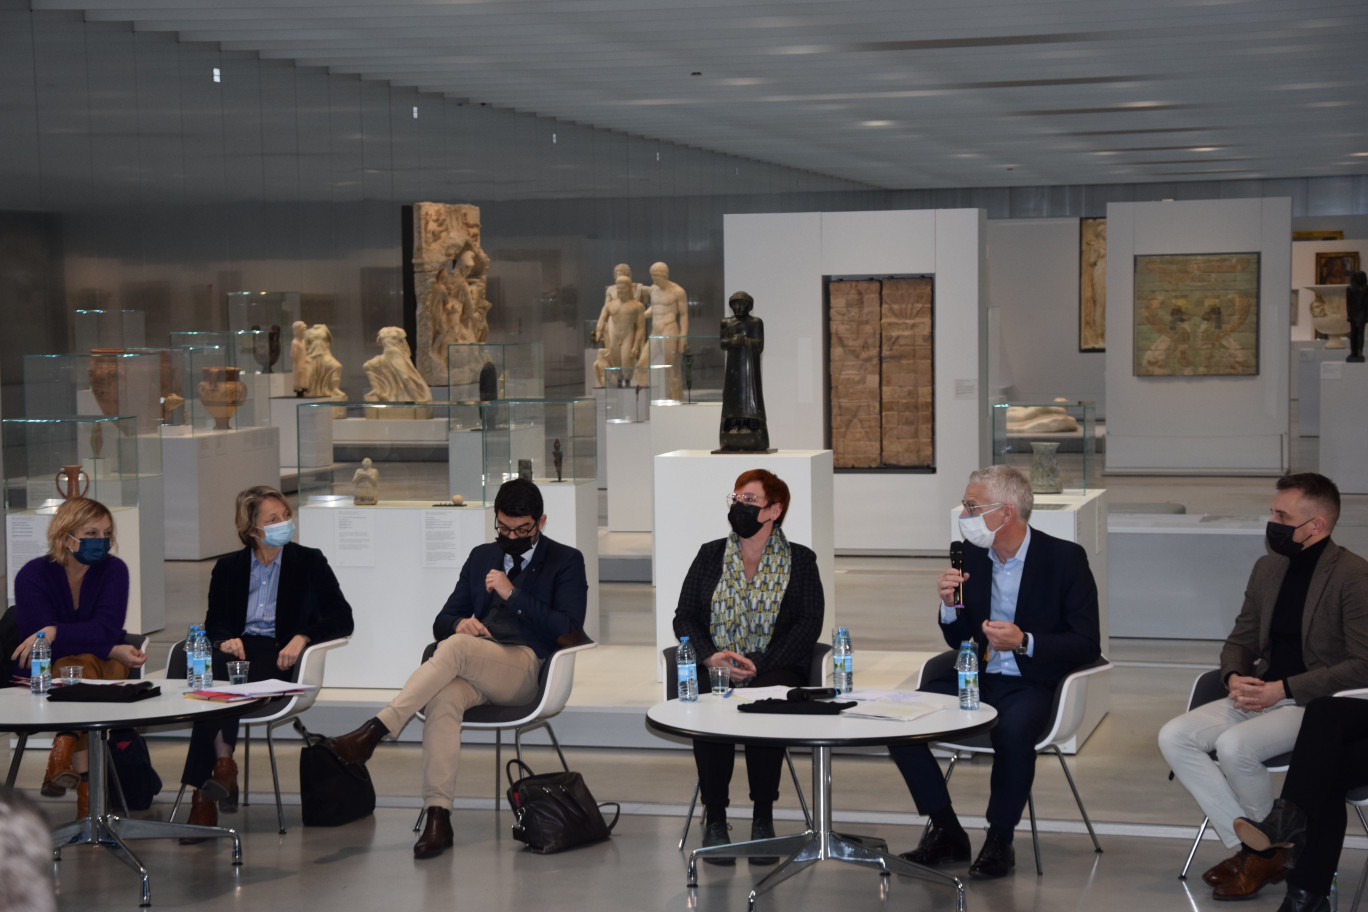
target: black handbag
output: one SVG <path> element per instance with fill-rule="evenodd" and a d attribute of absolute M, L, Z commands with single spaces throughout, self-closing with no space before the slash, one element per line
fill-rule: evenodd
<path fill-rule="evenodd" d="M 146 742 L 138 732 L 132 729 L 115 729 L 110 732 L 108 743 L 111 764 L 127 810 L 147 810 L 164 784 L 151 763 Z"/>
<path fill-rule="evenodd" d="M 306 743 L 300 754 L 300 782 L 302 821 L 305 826 L 340 826 L 374 814 L 376 794 L 365 763 L 344 763 L 327 744 L 324 736 L 308 732 L 299 720 L 295 719 L 293 725 Z"/>
<path fill-rule="evenodd" d="M 506 773 L 509 783 L 507 798 L 515 816 L 512 835 L 535 853 L 548 854 L 608 838 L 620 815 L 620 805 L 615 802 L 597 803 L 578 772 L 568 771 L 537 775 L 525 763 L 515 758 L 507 762 Z M 599 808 L 611 806 L 616 810 L 611 822 L 606 822 Z M 528 774 L 514 781 L 512 772 L 515 764 Z"/>

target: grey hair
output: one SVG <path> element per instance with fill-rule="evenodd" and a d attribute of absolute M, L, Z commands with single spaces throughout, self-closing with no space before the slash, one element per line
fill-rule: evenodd
<path fill-rule="evenodd" d="M 56 904 L 52 874 L 51 838 L 45 820 L 34 804 L 18 792 L 0 786 L 0 908 L 8 912 L 55 912 Z"/>
<path fill-rule="evenodd" d="M 1016 468 L 1005 465 L 993 465 L 973 471 L 969 478 L 969 484 L 981 484 L 986 488 L 991 502 L 1011 504 L 1023 523 L 1028 522 L 1033 508 L 1034 499 L 1029 480 Z"/>

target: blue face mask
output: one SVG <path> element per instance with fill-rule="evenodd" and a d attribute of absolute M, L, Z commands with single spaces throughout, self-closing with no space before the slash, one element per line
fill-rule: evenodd
<path fill-rule="evenodd" d="M 83 565 L 92 565 L 102 560 L 108 555 L 111 545 L 110 538 L 85 538 L 78 540 L 78 550 L 74 552 L 75 559 Z"/>
<path fill-rule="evenodd" d="M 260 539 L 267 545 L 273 547 L 281 547 L 290 542 L 295 530 L 295 526 L 292 520 L 287 520 L 262 527 L 263 534 Z"/>

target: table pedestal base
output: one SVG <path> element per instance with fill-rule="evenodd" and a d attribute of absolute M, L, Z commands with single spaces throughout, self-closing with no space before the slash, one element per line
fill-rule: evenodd
<path fill-rule="evenodd" d="M 232 864 L 240 866 L 242 862 L 240 837 L 234 829 L 171 823 L 161 821 L 118 817 L 107 814 L 107 729 L 98 733 L 98 746 L 93 744 L 89 754 L 90 815 L 55 828 L 52 832 L 54 856 L 60 859 L 60 850 L 66 846 L 88 844 L 106 847 L 114 851 L 121 860 L 139 873 L 141 880 L 141 906 L 151 905 L 148 869 L 124 840 L 143 838 L 233 838 Z M 91 731 L 91 740 L 95 742 L 97 733 Z"/>
<path fill-rule="evenodd" d="M 831 790 L 831 747 L 816 746 L 812 748 L 813 776 L 813 828 L 801 834 L 696 849 L 690 853 L 687 868 L 688 887 L 697 887 L 697 858 L 791 855 L 759 882 L 749 895 L 748 910 L 754 912 L 757 897 L 816 862 L 829 859 L 879 868 L 882 876 L 896 873 L 944 884 L 956 888 L 956 912 L 965 911 L 965 889 L 959 878 L 908 861 L 888 852 L 883 841 L 836 833 L 832 829 Z"/>

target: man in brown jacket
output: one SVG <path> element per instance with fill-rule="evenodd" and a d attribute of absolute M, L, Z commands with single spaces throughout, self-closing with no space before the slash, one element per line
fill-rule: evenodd
<path fill-rule="evenodd" d="M 1227 848 L 1241 847 L 1232 825 L 1236 816 L 1261 820 L 1271 808 L 1275 792 L 1263 761 L 1293 749 L 1306 702 L 1344 689 L 1368 686 L 1368 562 L 1329 540 L 1340 512 L 1340 494 L 1333 481 L 1314 472 L 1279 478 L 1266 534 L 1271 554 L 1258 559 L 1252 571 L 1241 610 L 1221 652 L 1221 672 L 1229 698 L 1202 705 L 1168 722 L 1160 731 L 1159 744 L 1175 775 L 1196 799 Z M 1204 873 L 1203 879 L 1214 887 L 1215 899 L 1241 899 L 1254 895 L 1264 884 L 1281 880 L 1285 870 L 1284 849 L 1258 853 L 1244 849 Z"/>

